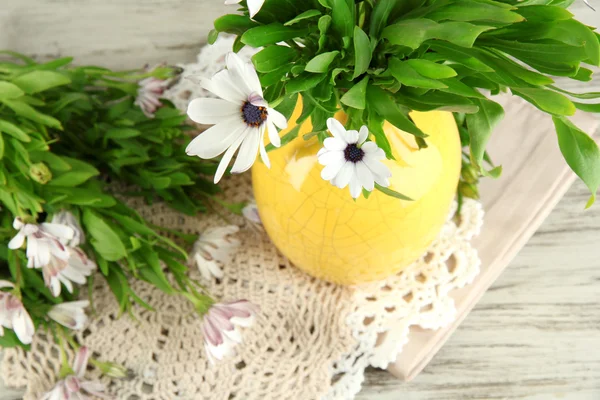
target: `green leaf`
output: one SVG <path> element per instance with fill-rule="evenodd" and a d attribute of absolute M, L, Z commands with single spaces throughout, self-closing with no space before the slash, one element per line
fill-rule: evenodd
<path fill-rule="evenodd" d="M 387 25 L 388 19 L 392 11 L 397 4 L 397 0 L 379 0 L 375 5 L 372 12 L 371 16 L 369 33 L 371 37 L 378 38 L 383 28 Z"/>
<path fill-rule="evenodd" d="M 505 8 L 504 5 L 499 6 L 480 2 L 468 1 L 464 0 L 460 0 L 439 8 L 434 11 L 427 14 L 428 18 L 438 21 L 446 20 L 461 21 L 476 21 L 502 23 L 510 24 L 523 21 L 524 17 Z"/>
<path fill-rule="evenodd" d="M 391 189 L 382 186 L 377 183 L 375 183 L 375 189 L 387 195 L 401 200 L 412 201 L 413 201 L 413 199 Z"/>
<path fill-rule="evenodd" d="M 320 11 L 315 9 L 311 9 L 304 12 L 284 24 L 284 26 L 290 26 L 302 21 L 316 17 L 321 15 Z"/>
<path fill-rule="evenodd" d="M 126 257 L 127 253 L 125 246 L 115 231 L 99 216 L 88 208 L 83 208 L 83 216 L 82 221 L 86 229 L 91 244 L 98 253 L 104 258 L 109 261 L 117 261 Z"/>
<path fill-rule="evenodd" d="M 129 128 L 112 128 L 107 130 L 105 134 L 103 135 L 103 139 L 106 140 L 110 139 L 119 140 L 131 138 L 135 137 L 140 136 L 142 132 L 138 130 Z"/>
<path fill-rule="evenodd" d="M 448 66 L 423 59 L 411 59 L 406 61 L 411 67 L 421 75 L 428 78 L 437 79 L 442 79 L 455 77 L 457 74 L 455 70 Z"/>
<path fill-rule="evenodd" d="M 313 58 L 307 63 L 305 67 L 305 71 L 315 73 L 326 73 L 328 70 L 331 64 L 339 54 L 339 51 L 330 51 L 332 52 L 323 53 L 318 55 Z"/>
<path fill-rule="evenodd" d="M 369 81 L 369 77 L 365 76 L 360 82 L 356 84 L 347 92 L 340 99 L 341 103 L 353 108 L 363 110 L 366 108 L 366 96 L 367 86 Z"/>
<path fill-rule="evenodd" d="M 272 46 L 268 46 L 252 57 L 253 63 L 257 71 L 264 73 L 272 72 L 290 63 L 297 55 L 296 51 L 292 48 L 283 46 L 274 45 Z"/>
<path fill-rule="evenodd" d="M 585 112 L 596 113 L 600 113 L 600 104 L 594 104 L 586 103 L 574 102 L 575 107 L 578 109 Z"/>
<path fill-rule="evenodd" d="M 297 77 L 290 80 L 286 85 L 286 93 L 291 94 L 306 91 L 313 88 L 325 79 L 326 75 L 324 74 L 303 73 Z"/>
<path fill-rule="evenodd" d="M 332 19 L 333 27 L 338 34 L 343 37 L 352 37 L 355 24 L 353 12 L 353 7 L 352 10 L 346 0 L 329 0 L 332 7 Z M 354 1 L 352 1 L 352 5 L 354 8 Z"/>
<path fill-rule="evenodd" d="M 553 86 L 547 86 L 551 89 L 558 92 L 580 99 L 591 99 L 600 98 L 600 92 L 577 93 L 572 92 Z"/>
<path fill-rule="evenodd" d="M 27 104 L 23 102 L 14 100 L 2 100 L 2 102 L 11 109 L 19 116 L 41 124 L 62 130 L 62 126 L 60 122 L 56 119 L 50 116 L 41 113 L 36 110 Z"/>
<path fill-rule="evenodd" d="M 383 118 L 398 128 L 406 132 L 421 138 L 425 138 L 428 136 L 418 128 L 398 106 L 392 98 L 382 89 L 375 86 L 369 85 L 367 89 L 367 102 L 369 106 Z"/>
<path fill-rule="evenodd" d="M 593 139 L 574 125 L 567 119 L 563 117 L 553 117 L 553 121 L 557 132 L 560 149 L 566 161 L 573 171 L 580 177 L 590 190 L 591 196 L 586 206 L 588 209 L 594 202 L 596 197 L 596 193 L 600 185 L 600 151 L 597 145 Z"/>
<path fill-rule="evenodd" d="M 542 88 L 511 88 L 513 94 L 517 95 L 528 101 L 541 110 L 556 115 L 573 115 L 576 111 L 575 105 L 566 97 L 561 94 Z"/>
<path fill-rule="evenodd" d="M 520 7 L 514 11 L 521 15 L 529 22 L 541 22 L 554 21 L 567 20 L 572 18 L 574 15 L 565 9 L 559 7 L 543 5 L 531 5 L 526 7 Z"/>
<path fill-rule="evenodd" d="M 472 49 L 460 47 L 450 43 L 438 42 L 430 43 L 430 48 L 449 60 L 456 62 L 468 68 L 478 72 L 494 72 L 494 69 L 487 65 L 476 57 Z"/>
<path fill-rule="evenodd" d="M 70 163 L 70 170 L 62 174 L 54 175 L 52 180 L 47 184 L 50 186 L 56 186 L 75 187 L 85 182 L 91 178 L 99 175 L 99 171 L 90 164 L 74 158 L 63 157 L 63 161 Z"/>
<path fill-rule="evenodd" d="M 389 59 L 389 71 L 395 79 L 403 85 L 414 87 L 430 89 L 435 89 L 446 88 L 447 86 L 440 81 L 424 77 L 415 70 L 411 66 L 408 62 L 399 60 L 395 58 Z"/>
<path fill-rule="evenodd" d="M 370 40 L 366 33 L 359 27 L 355 25 L 354 32 L 354 42 L 355 60 L 354 73 L 352 79 L 355 79 L 367 71 L 371 62 L 372 55 L 371 44 Z"/>
<path fill-rule="evenodd" d="M 4 150 L 5 146 L 3 137 L 1 131 L 0 133 L 0 159 L 1 161 L 4 156 Z M 4 181 L 3 177 L 1 180 L 0 178 L 0 185 L 2 185 L 2 181 Z M 0 172 L 1 174 L 1 169 Z"/>
<path fill-rule="evenodd" d="M 309 32 L 307 28 L 287 27 L 279 23 L 271 23 L 273 24 L 258 26 L 250 29 L 243 34 L 241 40 L 245 44 L 254 47 L 260 47 L 281 42 L 284 42 L 299 37 L 305 37 Z"/>
<path fill-rule="evenodd" d="M 17 126 L 7 121 L 0 120 L 0 132 L 6 133 L 10 135 L 16 139 L 25 142 L 30 142 L 31 140 L 30 136 L 28 135 L 22 130 Z"/>
<path fill-rule="evenodd" d="M 212 45 L 213 44 L 217 41 L 219 33 L 220 32 L 215 29 L 211 29 L 209 32 L 207 40 L 208 44 Z"/>
<path fill-rule="evenodd" d="M 21 88 L 26 94 L 32 94 L 40 92 L 59 86 L 70 84 L 71 80 L 64 74 L 55 71 L 37 70 L 20 76 L 13 80 L 12 82 Z"/>
<path fill-rule="evenodd" d="M 479 111 L 474 114 L 467 114 L 466 120 L 470 137 L 470 150 L 472 163 L 477 166 L 481 166 L 484 156 L 487 143 L 494 129 L 504 117 L 504 110 L 499 104 L 487 99 L 472 99 L 473 103 L 479 107 Z"/>
<path fill-rule="evenodd" d="M 0 81 L 0 100 L 5 99 L 15 99 L 24 95 L 24 91 L 14 84 L 9 82 L 4 81 Z"/>
<path fill-rule="evenodd" d="M 586 50 L 583 45 L 577 46 L 569 45 L 561 43 L 544 43 L 534 42 L 530 43 L 497 39 L 481 39 L 481 45 L 492 47 L 498 49 L 515 57 L 527 63 L 539 63 L 543 65 L 547 63 L 551 65 L 556 61 L 564 63 L 577 62 L 584 61 L 587 57 Z"/>
<path fill-rule="evenodd" d="M 493 28 L 494 27 L 475 25 L 463 22 L 452 22 L 438 23 L 429 19 L 420 18 L 422 19 L 414 19 L 402 20 L 394 24 L 387 27 L 383 30 L 382 37 L 387 39 L 393 44 L 405 46 L 416 49 L 427 40 L 436 39 L 450 42 L 462 47 L 472 47 L 475 41 L 479 35 Z"/>
<path fill-rule="evenodd" d="M 220 32 L 224 32 L 236 35 L 241 35 L 248 30 L 254 27 L 258 26 L 258 24 L 247 17 L 242 15 L 229 14 L 218 18 L 214 21 L 214 27 L 216 31 Z"/>

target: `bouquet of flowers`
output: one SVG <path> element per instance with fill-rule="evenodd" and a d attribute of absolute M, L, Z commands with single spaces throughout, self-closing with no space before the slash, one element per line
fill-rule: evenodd
<path fill-rule="evenodd" d="M 188 248 L 195 242 L 190 260 L 204 269 L 218 270 L 219 248 L 231 244 L 231 230 L 207 232 L 200 237 L 176 232 L 166 235 L 123 202 L 128 196 L 142 196 L 148 201 L 161 200 L 180 212 L 193 215 L 207 209 L 219 188 L 202 177 L 214 173 L 216 166 L 213 162 L 200 163 L 186 156 L 183 150 L 189 143 L 187 118 L 160 96 L 178 77 L 178 68 L 162 66 L 140 71 L 117 72 L 97 67 L 72 67 L 68 57 L 42 64 L 22 55 L 6 52 L 8 61 L 0 63 L 0 234 L 4 245 L 0 248 L 0 347 L 21 346 L 28 349 L 37 330 L 47 330 L 62 347 L 80 348 L 69 331 L 83 329 L 93 305 L 84 293 L 92 289 L 93 279 L 102 276 L 115 295 L 122 313 L 130 312 L 133 303 L 153 309 L 131 289 L 128 279 L 141 279 L 169 294 L 185 296 L 204 319 L 208 353 L 218 360 L 231 352 L 234 342 L 225 336 L 237 330 L 236 324 L 251 319 L 257 309 L 245 300 L 219 304 L 200 284 L 188 276 Z M 97 384 L 73 384 L 81 379 L 89 358 L 88 349 L 82 348 L 72 368 L 64 357 L 58 391 L 97 393 L 101 387 Z M 120 366 L 92 359 L 94 365 L 112 376 L 124 376 L 125 372 Z M 241 207 L 221 202 L 232 210 Z"/>
<path fill-rule="evenodd" d="M 584 65 L 600 66 L 600 35 L 591 28 L 575 20 L 567 9 L 575 0 L 496 1 L 490 0 L 314 0 L 301 2 L 285 0 L 227 0 L 226 4 L 240 4 L 240 14 L 229 14 L 216 19 L 208 41 L 215 41 L 221 32 L 236 35 L 233 51 L 249 46 L 262 49 L 252 58 L 253 66 L 245 66 L 232 52 L 226 71 L 198 83 L 223 100 L 197 99 L 190 104 L 188 114 L 194 121 L 216 125 L 189 145 L 188 153 L 208 160 L 224 152 L 216 178 L 218 182 L 236 150 L 239 154 L 231 172 L 242 172 L 252 165 L 259 150 L 264 164 L 269 165 L 267 150 L 287 144 L 296 137 L 303 121 L 310 120 L 313 130 L 303 136 L 308 140 L 316 136 L 323 145 L 318 160 L 324 166 L 322 178 L 341 188 L 349 186 L 353 198 L 377 189 L 401 198 L 407 198 L 387 188 L 391 172 L 379 161 L 394 158 L 384 121 L 413 136 L 419 148 L 427 148 L 427 135 L 413 122 L 409 111 L 452 110 L 459 126 L 462 144 L 466 149 L 458 195 L 477 197 L 476 184 L 481 176 L 498 177 L 501 167 L 485 168 L 484 163 L 492 164 L 486 152 L 486 144 L 495 127 L 503 117 L 503 108 L 491 98 L 499 93 L 508 92 L 525 100 L 549 115 L 554 121 L 561 151 L 570 167 L 586 183 L 592 194 L 588 207 L 593 203 L 600 181 L 600 152 L 592 139 L 568 120 L 578 110 L 600 113 L 600 105 L 571 100 L 600 98 L 600 93 L 572 93 L 555 86 L 555 79 L 559 77 L 590 82 L 593 72 Z M 276 129 L 285 127 L 299 98 L 303 107 L 295 128 L 280 138 Z M 345 127 L 333 118 L 339 111 L 344 113 Z M 265 150 L 262 139 L 266 131 L 271 144 Z"/>

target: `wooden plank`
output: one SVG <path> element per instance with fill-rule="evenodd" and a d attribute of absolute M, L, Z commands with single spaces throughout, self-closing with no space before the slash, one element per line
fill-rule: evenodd
<path fill-rule="evenodd" d="M 488 147 L 493 160 L 505 167 L 502 177 L 497 180 L 485 180 L 481 186 L 482 200 L 486 212 L 485 223 L 482 233 L 474 243 L 482 260 L 482 270 L 474 283 L 463 289 L 453 292 L 458 312 L 455 322 L 449 327 L 436 331 L 412 329 L 409 342 L 396 362 L 388 368 L 391 373 L 405 380 L 411 380 L 423 369 L 485 292 L 498 277 L 518 252 L 523 247 L 567 190 L 575 177 L 563 160 L 558 148 L 555 131 L 550 117 L 536 110 L 526 110 L 532 106 L 522 101 L 502 97 L 501 102 L 506 110 L 506 118 L 496 130 Z M 595 133 L 599 121 L 592 116 L 580 113 L 572 119 L 586 132 Z"/>

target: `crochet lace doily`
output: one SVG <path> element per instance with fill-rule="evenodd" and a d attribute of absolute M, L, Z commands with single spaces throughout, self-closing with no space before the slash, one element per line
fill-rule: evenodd
<path fill-rule="evenodd" d="M 131 282 L 135 292 L 156 308 L 154 312 L 135 306 L 131 316 L 118 317 L 118 305 L 103 279 L 97 275 L 93 294 L 95 310 L 86 329 L 78 334 L 78 340 L 92 349 L 97 359 L 121 363 L 132 371 L 130 378 L 120 380 L 103 378 L 113 396 L 118 399 L 351 399 L 360 391 L 366 367 L 384 368 L 398 356 L 407 340 L 409 328 L 414 325 L 427 329 L 439 329 L 454 320 L 456 310 L 449 292 L 470 283 L 479 272 L 480 261 L 470 241 L 480 230 L 484 216 L 480 203 L 468 199 L 464 204 L 458 222 L 449 218 L 437 239 L 422 258 L 401 273 L 379 282 L 352 287 L 342 287 L 315 279 L 294 268 L 276 249 L 265 234 L 251 228 L 242 217 L 230 216 L 228 222 L 242 227 L 237 237 L 242 243 L 233 261 L 224 266 L 225 279 L 203 282 L 215 297 L 230 300 L 243 298 L 260 305 L 261 311 L 254 326 L 243 331 L 243 344 L 236 348 L 238 355 L 211 367 L 205 353 L 199 318 L 189 303 L 181 298 L 167 295 L 142 281 Z M 58 349 L 50 337 L 41 332 L 35 337 L 29 354 L 17 349 L 7 349 L 2 364 L 2 378 L 9 386 L 26 388 L 25 399 L 36 399 L 53 385 L 60 366 Z M 217 215 L 184 216 L 159 203 L 149 207 L 140 201 L 131 201 L 141 214 L 155 224 L 192 233 L 227 224 Z M 230 47 L 232 41 L 223 40 L 201 52 L 198 64 L 187 65 L 185 70 L 210 75 L 222 68 L 223 56 Z M 247 201 L 253 196 L 248 174 L 224 181 L 224 197 L 231 201 Z M 185 79 L 169 91 L 170 98 L 184 109 L 188 100 L 204 94 Z M 92 377 L 99 372 L 91 368 L 87 375 Z M 200 273 L 193 272 L 194 278 L 201 280 Z"/>

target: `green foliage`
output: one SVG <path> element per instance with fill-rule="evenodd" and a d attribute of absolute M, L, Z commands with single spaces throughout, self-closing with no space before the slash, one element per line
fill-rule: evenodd
<path fill-rule="evenodd" d="M 226 32 L 240 35 L 242 44 L 265 47 L 253 59 L 269 101 L 279 103 L 298 93 L 302 94 L 305 118 L 311 117 L 317 135 L 327 119 L 342 109 L 349 116 L 352 127 L 367 125 L 378 145 L 392 158 L 388 142 L 381 127 L 383 120 L 387 120 L 399 128 L 416 136 L 420 147 L 426 147 L 427 137 L 407 115 L 410 110 L 444 110 L 467 115 L 463 128 L 471 139 L 469 163 L 479 174 L 496 175 L 500 170 L 486 171 L 482 166 L 486 144 L 494 127 L 503 117 L 501 107 L 485 96 L 509 91 L 531 103 L 557 121 L 573 114 L 577 108 L 589 112 L 600 112 L 600 105 L 574 102 L 570 98 L 598 98 L 592 94 L 575 94 L 566 92 L 552 85 L 556 76 L 585 81 L 592 79 L 592 71 L 583 65 L 600 66 L 600 34 L 574 19 L 566 9 L 574 0 L 314 0 L 291 3 L 287 0 L 266 0 L 262 10 L 251 21 L 248 14 L 222 17 L 215 22 L 215 32 Z M 564 122 L 560 122 L 561 130 L 572 134 L 559 134 L 564 156 L 571 167 L 595 191 L 600 174 L 594 166 L 599 162 L 595 144 L 588 140 L 584 157 L 575 157 L 575 151 L 581 144 L 580 131 L 564 128 Z"/>
<path fill-rule="evenodd" d="M 176 209 L 189 214 L 204 210 L 203 201 L 218 189 L 199 175 L 213 172 L 214 164 L 199 162 L 186 156 L 184 150 L 189 140 L 184 116 L 168 102 L 150 119 L 132 102 L 137 90 L 137 81 L 149 76 L 172 77 L 172 69 L 158 68 L 151 72 L 116 72 L 96 67 L 68 67 L 71 59 L 58 59 L 42 65 L 22 56 L 18 62 L 2 62 L 0 67 L 0 241 L 5 244 L 16 234 L 11 224 L 17 216 L 30 223 L 40 222 L 63 209 L 70 210 L 79 220 L 88 240 L 83 249 L 97 264 L 119 302 L 122 312 L 128 311 L 134 302 L 148 308 L 148 304 L 134 293 L 127 281 L 132 278 L 142 279 L 169 293 L 187 292 L 190 282 L 187 277 L 186 252 L 169 238 L 158 232 L 134 210 L 128 207 L 110 193 L 106 180 L 142 187 L 135 195 L 144 195 L 149 201 L 159 197 Z M 46 311 L 54 304 L 76 299 L 78 293 L 70 294 L 63 289 L 61 296 L 55 298 L 46 287 L 40 270 L 26 268 L 27 261 L 24 249 L 9 251 L 5 245 L 0 248 L 0 278 L 16 282 L 16 290 L 37 326 L 47 324 Z M 0 348 L 19 344 L 13 333 L 6 333 L 0 341 Z M 176 289 L 167 277 L 167 271 L 177 284 Z"/>

